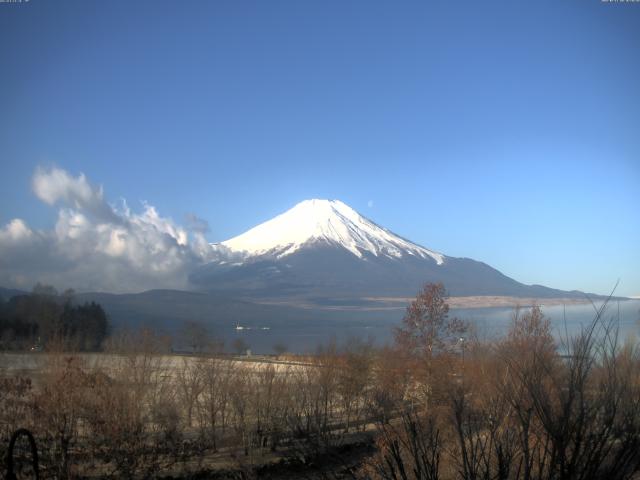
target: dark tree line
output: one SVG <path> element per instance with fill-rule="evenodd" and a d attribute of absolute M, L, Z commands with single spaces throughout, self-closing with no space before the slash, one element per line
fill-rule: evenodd
<path fill-rule="evenodd" d="M 104 309 L 98 304 L 93 302 L 76 305 L 73 301 L 73 291 L 68 290 L 61 294 L 51 287 L 37 285 L 32 293 L 13 297 L 7 301 L 0 299 L 0 349 L 40 349 L 52 342 L 62 343 L 65 347 L 83 351 L 92 351 L 99 350 L 109 331 L 109 322 Z"/>

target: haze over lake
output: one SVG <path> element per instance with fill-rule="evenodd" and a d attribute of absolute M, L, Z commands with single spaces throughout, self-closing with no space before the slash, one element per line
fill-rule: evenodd
<path fill-rule="evenodd" d="M 363 322 L 349 320 L 345 313 L 345 321 L 338 323 L 321 323 L 304 324 L 291 322 L 273 327 L 266 323 L 262 326 L 270 329 L 254 327 L 237 331 L 233 325 L 226 329 L 218 327 L 214 333 L 225 340 L 225 344 L 229 347 L 235 339 L 241 338 L 246 341 L 253 353 L 272 353 L 274 344 L 284 344 L 291 353 L 314 353 L 319 345 L 327 344 L 334 338 L 339 346 L 352 338 L 365 340 L 371 337 L 378 345 L 393 342 L 393 328 L 398 326 L 402 316 L 387 312 L 382 314 L 375 320 Z M 479 337 L 488 339 L 501 337 L 509 326 L 514 309 L 505 307 L 477 308 L 451 309 L 449 314 L 471 322 Z M 558 339 L 573 335 L 589 325 L 595 314 L 594 308 L 591 304 L 542 306 L 543 313 L 550 318 L 554 334 Z M 628 300 L 624 301 L 611 301 L 607 306 L 603 318 L 614 322 L 619 325 L 619 337 L 621 341 L 640 334 L 640 300 Z M 595 306 L 600 307 L 603 301 L 596 301 Z"/>

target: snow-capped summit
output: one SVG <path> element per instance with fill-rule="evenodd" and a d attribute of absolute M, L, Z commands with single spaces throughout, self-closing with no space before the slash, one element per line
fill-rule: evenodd
<path fill-rule="evenodd" d="M 398 236 L 361 215 L 339 200 L 305 200 L 278 216 L 226 241 L 212 245 L 213 260 L 199 267 L 190 274 L 189 278 L 193 286 L 199 289 L 255 299 L 295 299 L 305 305 L 309 302 L 323 304 L 338 299 L 338 307 L 345 298 L 359 298 L 413 296 L 425 282 L 442 282 L 451 295 L 506 295 L 544 298 L 568 294 L 544 287 L 524 285 L 508 277 L 486 264 L 472 259 L 446 256 L 418 245 Z"/>
<path fill-rule="evenodd" d="M 343 247 L 360 259 L 367 253 L 376 256 L 399 258 L 410 256 L 433 260 L 440 266 L 444 261 L 443 255 L 407 241 L 359 214 L 349 206 L 338 200 L 311 199 L 303 201 L 281 215 L 261 224 L 238 236 L 213 246 L 218 249 L 220 244 L 226 250 L 244 257 L 253 257 L 267 255 L 280 259 L 297 251 L 302 247 L 320 243 Z"/>

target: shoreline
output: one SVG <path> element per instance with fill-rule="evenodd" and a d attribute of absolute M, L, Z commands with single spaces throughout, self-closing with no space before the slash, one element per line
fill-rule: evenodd
<path fill-rule="evenodd" d="M 448 297 L 447 302 L 452 309 L 463 308 L 481 308 L 514 307 L 518 306 L 525 307 L 529 307 L 533 305 L 547 306 L 570 305 L 578 305 L 589 304 L 589 299 L 585 298 L 564 297 L 554 298 L 519 297 L 507 296 L 461 296 L 459 297 Z M 365 300 L 382 303 L 402 305 L 407 305 L 414 299 L 411 297 L 366 297 Z M 630 300 L 625 298 L 624 300 Z"/>
<path fill-rule="evenodd" d="M 318 303 L 306 298 L 296 298 L 273 300 L 251 298 L 256 304 L 286 306 L 310 310 L 339 311 L 393 311 L 406 308 L 415 297 L 389 297 L 362 297 L 347 299 L 333 299 L 336 303 L 329 302 L 323 303 Z M 564 297 L 550 298 L 521 297 L 492 295 L 484 296 L 453 296 L 446 299 L 451 309 L 481 308 L 498 308 L 529 307 L 535 304 L 540 306 L 577 305 L 585 305 L 590 303 L 589 298 Z M 615 298 L 614 300 L 634 300 L 626 298 Z M 593 301 L 600 301 L 604 298 L 598 298 Z"/>

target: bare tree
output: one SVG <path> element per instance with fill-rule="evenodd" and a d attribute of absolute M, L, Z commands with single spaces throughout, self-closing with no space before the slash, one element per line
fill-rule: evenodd
<path fill-rule="evenodd" d="M 174 382 L 170 380 L 168 359 L 161 354 L 168 350 L 168 338 L 156 334 L 147 328 L 134 332 L 124 332 L 110 343 L 112 357 L 107 374 L 99 375 L 91 382 L 86 401 L 85 416 L 88 432 L 88 442 L 94 459 L 101 463 L 101 467 L 115 477 L 126 478 L 139 477 L 148 478 L 154 476 L 158 471 L 176 463 L 181 453 L 182 435 L 179 426 L 179 412 L 177 407 Z"/>
<path fill-rule="evenodd" d="M 441 476 L 441 463 L 444 452 L 442 435 L 434 417 L 430 416 L 420 416 L 414 411 L 405 411 L 396 425 L 386 424 L 382 425 L 376 443 L 376 453 L 364 464 L 359 473 L 361 478 L 373 478 L 385 480 L 438 480 Z"/>
<path fill-rule="evenodd" d="M 213 358 L 209 358 L 202 361 L 201 365 L 202 375 L 202 390 L 198 403 L 199 423 L 202 439 L 211 445 L 214 451 L 216 451 L 219 436 L 224 434 L 227 426 L 229 413 L 230 391 L 236 365 L 228 361 L 223 361 Z"/>
<path fill-rule="evenodd" d="M 467 324 L 458 319 L 449 317 L 449 307 L 446 301 L 446 291 L 441 283 L 429 283 L 424 286 L 415 299 L 408 307 L 401 326 L 394 331 L 397 350 L 404 353 L 412 364 L 410 368 L 414 375 L 413 396 L 417 401 L 427 403 L 443 401 L 446 394 L 440 387 L 446 386 L 455 367 L 455 350 L 459 347 L 461 338 L 468 330 Z"/>
<path fill-rule="evenodd" d="M 236 338 L 232 343 L 232 347 L 235 352 L 239 355 L 243 354 L 247 351 L 249 347 L 246 341 L 242 338 Z"/>
<path fill-rule="evenodd" d="M 48 446 L 41 452 L 45 469 L 49 470 L 55 477 L 63 479 L 70 478 L 73 472 L 73 463 L 72 456 L 79 439 L 79 428 L 82 416 L 81 402 L 86 378 L 79 359 L 74 356 L 51 354 L 49 358 L 48 366 L 44 374 L 42 387 L 34 398 L 35 413 L 42 435 L 40 444 Z"/>
<path fill-rule="evenodd" d="M 204 389 L 204 373 L 203 362 L 196 358 L 182 357 L 180 366 L 176 367 L 175 377 L 176 379 L 176 385 L 180 402 L 185 410 L 186 414 L 186 427 L 192 428 L 193 412 Z"/>
<path fill-rule="evenodd" d="M 460 338 L 467 330 L 467 326 L 459 319 L 449 317 L 449 306 L 446 302 L 447 295 L 444 286 L 440 283 L 427 283 L 408 307 L 401 326 L 395 332 L 397 344 L 408 352 L 420 357 L 429 359 L 441 353 L 450 352 L 457 345 Z"/>
<path fill-rule="evenodd" d="M 362 420 L 363 415 L 368 409 L 369 403 L 373 361 L 373 343 L 371 338 L 366 342 L 353 338 L 347 342 L 338 370 L 337 389 L 339 394 L 344 420 L 344 428 L 347 433 L 353 422 L 358 423 Z"/>
<path fill-rule="evenodd" d="M 406 355 L 396 347 L 386 347 L 377 352 L 374 359 L 370 408 L 372 414 L 376 420 L 384 424 L 391 420 L 402 407 L 407 396 L 412 374 L 410 366 Z"/>
<path fill-rule="evenodd" d="M 200 322 L 190 320 L 184 322 L 180 334 L 181 339 L 185 345 L 189 347 L 191 352 L 195 354 L 203 353 L 206 348 L 210 343 L 210 333 L 206 326 Z"/>

